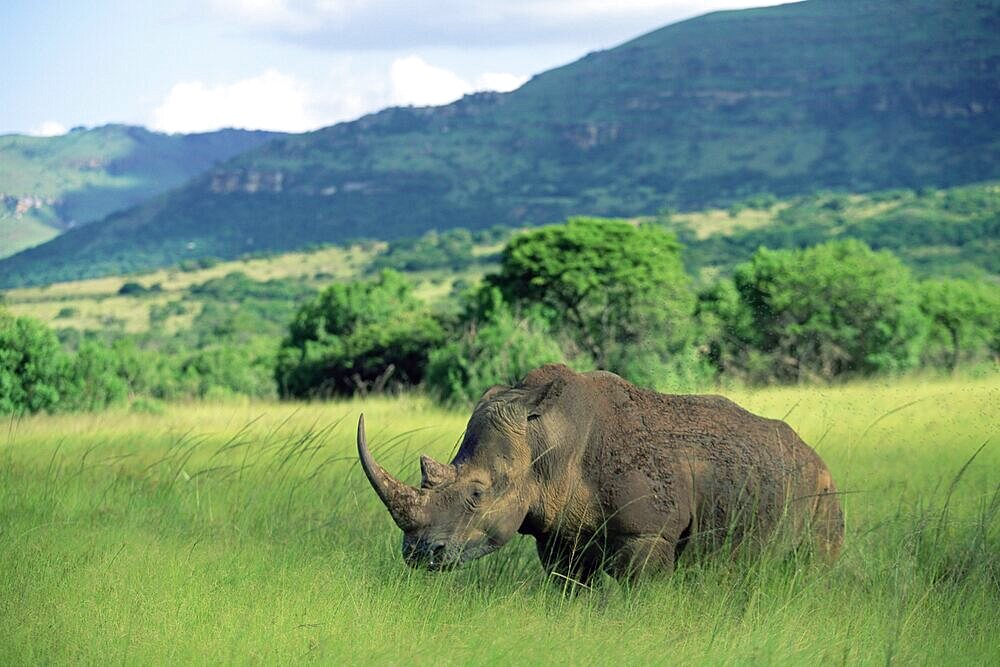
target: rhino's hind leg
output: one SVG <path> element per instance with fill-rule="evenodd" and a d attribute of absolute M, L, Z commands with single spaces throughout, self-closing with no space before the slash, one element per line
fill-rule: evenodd
<path fill-rule="evenodd" d="M 616 579 L 634 581 L 644 576 L 661 573 L 668 574 L 673 570 L 676 552 L 676 541 L 670 540 L 659 534 L 630 536 L 622 540 L 606 565 L 607 572 Z"/>

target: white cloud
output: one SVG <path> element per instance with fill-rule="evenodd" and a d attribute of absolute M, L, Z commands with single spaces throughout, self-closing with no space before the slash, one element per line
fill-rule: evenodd
<path fill-rule="evenodd" d="M 52 120 L 48 120 L 41 123 L 28 131 L 28 134 L 41 137 L 49 137 L 62 135 L 69 131 L 67 127 L 61 123 Z"/>
<path fill-rule="evenodd" d="M 476 79 L 475 89 L 478 91 L 487 91 L 509 92 L 518 88 L 526 82 L 530 78 L 527 76 L 517 75 L 508 73 L 490 72 L 485 72 Z"/>
<path fill-rule="evenodd" d="M 301 132 L 352 119 L 391 105 L 433 106 L 449 103 L 468 93 L 485 90 L 509 91 L 521 85 L 528 78 L 508 73 L 487 72 L 468 80 L 447 69 L 429 64 L 417 55 L 395 58 L 385 69 L 377 70 L 348 60 L 331 67 L 323 81 L 306 82 L 272 68 L 257 76 L 230 83 L 212 85 L 199 81 L 177 82 L 151 114 L 150 128 L 169 133 L 186 133 L 210 131 L 226 127 Z"/>
<path fill-rule="evenodd" d="M 292 76 L 284 74 L 275 69 L 268 69 L 260 75 L 232 83 L 212 86 L 199 81 L 180 82 L 174 85 L 161 105 L 153 111 L 151 125 L 153 129 L 171 133 L 185 133 L 209 131 L 225 127 L 302 132 L 322 125 L 322 121 L 313 114 L 311 97 L 307 86 Z"/>
<path fill-rule="evenodd" d="M 485 73 L 476 78 L 474 82 L 467 81 L 450 70 L 432 65 L 415 55 L 395 59 L 390 68 L 391 94 L 391 103 L 399 105 L 429 106 L 449 103 L 471 92 L 490 90 L 505 92 L 515 89 L 525 82 L 528 77 L 505 73 Z"/>
<path fill-rule="evenodd" d="M 469 91 L 469 84 L 454 73 L 449 70 L 430 65 L 418 56 L 408 56 L 394 60 L 390 68 L 390 75 L 392 95 L 392 103 L 404 105 L 427 106 L 444 104 L 456 100 Z"/>

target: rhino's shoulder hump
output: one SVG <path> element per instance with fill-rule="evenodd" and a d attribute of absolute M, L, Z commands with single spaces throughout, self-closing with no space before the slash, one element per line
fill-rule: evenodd
<path fill-rule="evenodd" d="M 575 380 L 582 376 L 563 364 L 547 364 L 530 371 L 519 384 L 519 386 L 532 387 L 547 384 L 557 380 Z"/>

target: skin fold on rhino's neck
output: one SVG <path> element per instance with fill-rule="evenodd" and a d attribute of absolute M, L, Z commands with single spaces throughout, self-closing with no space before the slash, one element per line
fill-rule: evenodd
<path fill-rule="evenodd" d="M 589 480 L 582 477 L 582 462 L 596 422 L 594 414 L 585 421 L 571 420 L 558 412 L 554 412 L 530 423 L 527 438 L 531 459 L 527 482 L 529 502 L 527 514 L 518 532 L 536 537 L 566 530 L 576 532 L 594 530 L 594 520 L 600 513 L 599 503 Z"/>

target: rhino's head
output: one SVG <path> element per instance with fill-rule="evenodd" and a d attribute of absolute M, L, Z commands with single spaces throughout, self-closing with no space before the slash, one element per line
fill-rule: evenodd
<path fill-rule="evenodd" d="M 488 554 L 502 546 L 513 537 L 523 522 L 536 493 L 537 485 L 530 473 L 532 459 L 527 440 L 527 423 L 529 413 L 522 401 L 505 401 L 484 407 L 485 396 L 469 423 L 461 448 L 453 463 L 445 465 L 423 455 L 420 460 L 422 480 L 418 488 L 400 482 L 374 461 L 367 447 L 363 414 L 359 421 L 357 442 L 362 469 L 399 528 L 403 530 L 403 556 L 408 565 L 436 570 L 449 568 Z"/>

